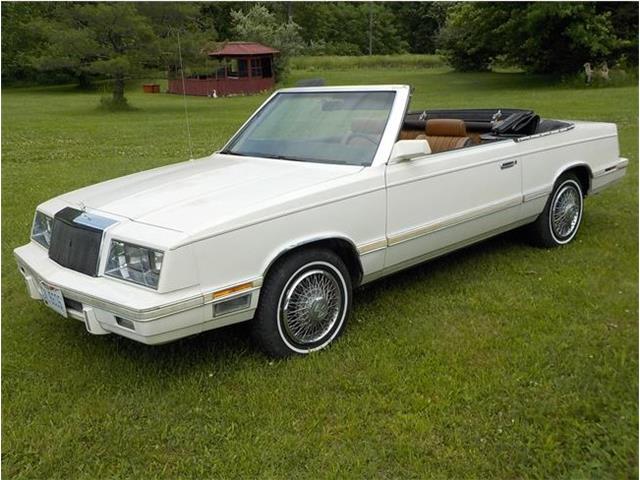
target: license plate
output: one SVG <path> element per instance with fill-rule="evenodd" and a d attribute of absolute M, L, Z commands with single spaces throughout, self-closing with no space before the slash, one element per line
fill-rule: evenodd
<path fill-rule="evenodd" d="M 61 315 L 67 318 L 67 312 L 63 296 L 61 290 L 56 287 L 49 285 L 44 282 L 40 282 L 40 292 L 43 300 L 46 305 Z"/>

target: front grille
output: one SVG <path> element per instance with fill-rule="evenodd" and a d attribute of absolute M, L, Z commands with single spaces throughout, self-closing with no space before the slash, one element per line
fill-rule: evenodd
<path fill-rule="evenodd" d="M 59 264 L 70 269 L 96 277 L 97 273 L 99 252 L 103 231 L 104 230 L 73 221 L 84 215 L 82 211 L 67 207 L 57 213 L 54 217 L 49 252 L 49 258 Z"/>

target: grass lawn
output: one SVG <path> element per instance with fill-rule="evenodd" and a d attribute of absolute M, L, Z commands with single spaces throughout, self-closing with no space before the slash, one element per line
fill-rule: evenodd
<path fill-rule="evenodd" d="M 629 174 L 620 185 L 586 201 L 584 222 L 576 242 L 555 250 L 531 249 L 516 231 L 363 287 L 357 292 L 352 320 L 344 336 L 329 350 L 304 358 L 273 362 L 256 352 L 238 325 L 160 347 L 147 347 L 115 336 L 91 337 L 78 321 L 64 319 L 29 298 L 10 252 L 27 241 L 35 206 L 52 196 L 98 181 L 186 159 L 187 151 L 182 97 L 128 92 L 136 112 L 104 114 L 96 110 L 99 96 L 63 88 L 5 89 L 2 94 L 2 462 L 4 478 L 456 478 L 634 478 L 638 471 L 638 87 L 566 89 L 545 78 L 514 73 L 456 74 L 441 68 L 380 70 L 361 68 L 352 71 L 294 72 L 290 82 L 302 77 L 323 76 L 329 84 L 374 83 L 409 83 L 415 86 L 414 107 L 526 107 L 552 118 L 612 121 L 618 123 L 622 155 L 630 158 Z M 188 98 L 195 155 L 200 157 L 219 147 L 265 97 L 254 96 L 223 99 Z"/>

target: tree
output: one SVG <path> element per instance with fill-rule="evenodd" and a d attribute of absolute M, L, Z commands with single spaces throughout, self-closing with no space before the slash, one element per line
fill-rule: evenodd
<path fill-rule="evenodd" d="M 639 12 L 638 3 L 634 2 L 617 2 L 597 2 L 595 6 L 598 13 L 608 13 L 613 29 L 613 31 L 620 40 L 614 51 L 614 56 L 631 65 L 638 65 L 638 43 L 639 33 L 638 24 Z"/>
<path fill-rule="evenodd" d="M 180 66 L 180 56 L 184 64 L 197 69 L 206 65 L 207 59 L 204 51 L 217 37 L 216 29 L 213 23 L 202 19 L 199 6 L 193 3 L 179 2 L 142 2 L 137 4 L 138 11 L 149 20 L 152 29 L 155 36 L 155 49 L 157 56 L 148 59 L 147 67 L 175 72 Z"/>
<path fill-rule="evenodd" d="M 206 25 L 212 25 L 217 33 L 217 37 L 221 40 L 230 40 L 235 36 L 233 20 L 231 15 L 233 11 L 240 11 L 247 12 L 253 4 L 249 2 L 225 1 L 225 2 L 216 1 L 204 2 L 200 3 L 200 10 L 199 14 L 200 22 Z M 267 7 L 272 7 L 272 4 L 268 2 Z"/>
<path fill-rule="evenodd" d="M 407 43 L 411 53 L 424 54 L 432 54 L 436 53 L 437 43 L 436 41 L 441 30 L 445 26 L 448 10 L 452 4 L 451 2 L 395 2 L 390 5 L 397 22 L 400 26 L 399 30 Z"/>
<path fill-rule="evenodd" d="M 45 45 L 47 39 L 42 31 L 38 27 L 41 18 L 54 16 L 61 4 L 53 2 L 40 3 L 26 2 L 8 2 L 2 5 L 2 77 L 4 81 L 23 80 L 37 80 L 37 71 L 32 63 L 32 58 L 38 55 Z"/>
<path fill-rule="evenodd" d="M 369 52 L 369 15 L 372 14 L 372 50 L 374 54 L 385 54 L 402 53 L 408 49 L 408 44 L 403 38 L 403 29 L 392 7 L 385 3 L 371 2 L 354 3 L 348 2 L 295 2 L 292 9 L 293 19 L 300 25 L 302 38 L 308 44 L 319 44 L 324 45 L 324 53 L 338 55 L 361 55 Z"/>
<path fill-rule="evenodd" d="M 614 53 L 620 42 L 611 24 L 609 11 L 598 11 L 595 3 L 551 2 L 460 3 L 450 9 L 447 23 L 440 36 L 440 41 L 446 58 L 454 68 L 461 70 L 481 70 L 489 68 L 493 61 L 499 58 L 508 63 L 539 73 L 557 73 L 574 72 L 580 69 L 585 62 L 592 61 L 613 60 Z"/>
<path fill-rule="evenodd" d="M 278 20 L 275 14 L 262 5 L 256 4 L 247 11 L 235 10 L 231 12 L 235 35 L 237 39 L 257 42 L 270 46 L 281 52 L 275 57 L 274 68 L 277 80 L 286 75 L 289 57 L 300 53 L 303 47 L 303 43 L 299 32 L 301 27 L 292 21 L 284 23 Z"/>
<path fill-rule="evenodd" d="M 214 30 L 201 31 L 195 20 L 199 11 L 197 6 L 177 2 L 165 3 L 93 3 L 63 4 L 64 8 L 57 9 L 54 15 L 33 20 L 35 27 L 45 39 L 44 46 L 32 59 L 32 64 L 40 70 L 45 71 L 63 70 L 73 72 L 78 76 L 92 74 L 112 79 L 112 97 L 108 103 L 111 108 L 124 108 L 127 104 L 124 94 L 126 80 L 147 70 L 174 66 L 178 64 L 177 36 L 180 31 L 182 52 L 187 59 L 199 58 L 205 38 L 215 36 Z"/>

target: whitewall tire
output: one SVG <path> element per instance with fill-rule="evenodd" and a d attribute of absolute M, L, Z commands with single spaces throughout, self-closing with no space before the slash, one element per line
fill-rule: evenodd
<path fill-rule="evenodd" d="M 541 215 L 531 226 L 531 239 L 537 245 L 545 247 L 555 247 L 570 243 L 576 236 L 582 221 L 584 198 L 584 194 L 581 183 L 573 173 L 565 173 L 558 179 Z"/>
<path fill-rule="evenodd" d="M 252 324 L 253 337 L 267 354 L 281 358 L 297 354 L 302 355 L 320 350 L 331 344 L 344 330 L 351 307 L 352 286 L 348 270 L 339 256 L 330 250 L 311 248 L 293 252 L 275 264 L 268 274 L 260 294 L 260 299 L 257 312 Z"/>

